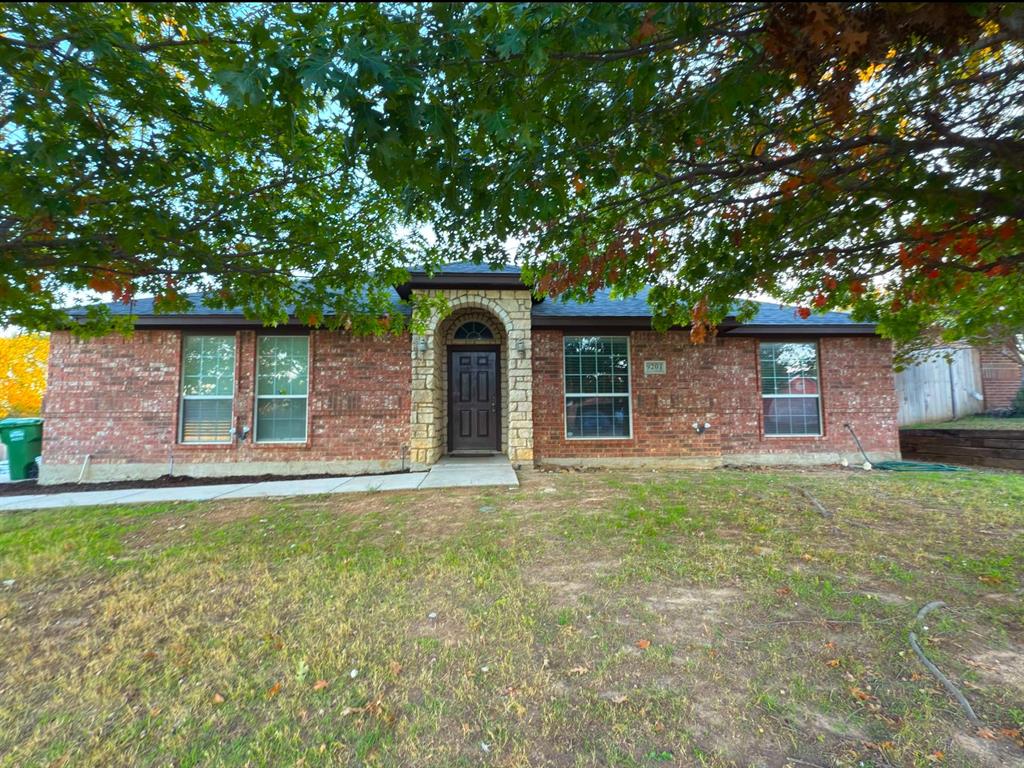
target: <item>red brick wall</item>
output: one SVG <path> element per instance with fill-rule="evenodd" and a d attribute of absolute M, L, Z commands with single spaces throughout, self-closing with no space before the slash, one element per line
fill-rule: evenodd
<path fill-rule="evenodd" d="M 341 332 L 319 331 L 311 332 L 310 361 L 309 429 L 306 443 L 291 445 L 255 445 L 250 439 L 231 445 L 182 445 L 176 443 L 181 332 L 174 330 L 137 331 L 132 337 L 109 336 L 84 342 L 76 341 L 66 332 L 52 334 L 48 388 L 44 404 L 44 464 L 80 464 L 88 453 L 92 463 L 166 463 L 173 449 L 175 463 L 269 461 L 399 460 L 409 437 L 411 364 L 409 337 L 355 338 Z M 256 333 L 247 329 L 236 334 L 236 385 L 233 410 L 236 424 L 252 426 Z"/>
<path fill-rule="evenodd" d="M 996 347 L 979 348 L 985 410 L 1005 409 L 1010 406 L 1021 387 L 1024 374 L 1022 366 L 1007 353 Z"/>
<path fill-rule="evenodd" d="M 44 464 L 81 463 L 87 453 L 97 462 L 137 461 L 146 456 L 158 456 L 157 460 L 167 460 L 167 449 L 173 442 L 177 408 L 177 377 L 180 337 L 177 331 L 135 333 L 130 339 L 114 335 L 88 341 L 78 341 L 65 331 L 51 334 L 48 379 L 43 405 L 44 426 L 43 441 Z"/>
<path fill-rule="evenodd" d="M 791 438 L 765 437 L 762 433 L 757 339 L 746 337 L 720 338 L 706 345 L 693 346 L 685 332 L 634 331 L 630 335 L 633 438 L 622 440 L 568 440 L 564 437 L 562 331 L 540 329 L 533 334 L 534 429 L 535 455 L 539 458 L 684 457 L 753 454 L 852 452 L 856 449 L 843 423 L 851 422 L 868 451 L 890 453 L 898 452 L 897 409 L 889 343 L 875 337 L 825 337 L 820 342 L 823 436 Z M 644 375 L 642 362 L 655 359 L 667 361 L 666 375 Z M 711 429 L 701 436 L 691 427 L 694 421 L 711 423 Z"/>

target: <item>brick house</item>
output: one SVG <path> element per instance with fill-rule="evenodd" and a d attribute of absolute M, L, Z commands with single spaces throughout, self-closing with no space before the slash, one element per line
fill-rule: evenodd
<path fill-rule="evenodd" d="M 985 411 L 1005 411 L 1011 407 L 1019 390 L 1024 386 L 1024 367 L 1008 348 L 997 346 L 987 346 L 978 348 Z"/>
<path fill-rule="evenodd" d="M 897 410 L 889 343 L 876 335 L 874 325 L 855 324 L 842 312 L 797 319 L 792 309 L 764 303 L 752 323 L 725 322 L 713 340 L 694 346 L 686 329 L 654 332 L 645 294 L 619 300 L 602 291 L 591 304 L 534 299 L 515 267 L 496 270 L 456 263 L 437 273 L 412 272 L 410 282 L 396 288 L 395 301 L 421 293 L 444 293 L 452 312 L 432 319 L 424 333 L 372 338 L 290 324 L 269 330 L 237 313 L 213 312 L 194 297 L 194 310 L 184 315 L 154 315 L 148 301 L 136 302 L 136 333 L 79 341 L 65 331 L 52 334 L 41 483 L 76 481 L 88 456 L 88 480 L 153 478 L 169 473 L 197 476 L 381 472 L 428 466 L 445 454 L 502 452 L 515 464 L 690 466 L 833 463 L 842 458 L 861 460 L 843 423 L 851 422 L 874 459 L 898 457 Z"/>

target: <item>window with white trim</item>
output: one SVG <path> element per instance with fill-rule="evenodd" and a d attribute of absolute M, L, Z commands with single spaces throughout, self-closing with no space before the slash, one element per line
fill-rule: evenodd
<path fill-rule="evenodd" d="M 232 408 L 235 374 L 235 337 L 231 335 L 185 335 L 182 344 L 182 369 L 179 426 L 179 442 L 184 443 L 230 443 L 232 438 Z"/>
<path fill-rule="evenodd" d="M 255 442 L 305 442 L 307 430 L 308 373 L 309 365 L 309 336 L 268 335 L 259 337 L 257 344 L 256 399 Z"/>
<path fill-rule="evenodd" d="M 816 343 L 794 342 L 761 342 L 760 347 L 760 370 L 765 436 L 817 436 L 821 434 L 821 417 L 818 348 Z"/>
<path fill-rule="evenodd" d="M 628 336 L 566 336 L 563 341 L 566 432 L 566 438 L 627 438 L 631 436 L 629 355 Z"/>

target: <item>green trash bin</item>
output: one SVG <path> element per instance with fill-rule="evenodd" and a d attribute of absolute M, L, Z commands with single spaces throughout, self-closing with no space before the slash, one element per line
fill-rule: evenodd
<path fill-rule="evenodd" d="M 11 480 L 24 480 L 38 476 L 38 465 L 35 460 L 41 455 L 42 431 L 43 420 L 39 418 L 8 418 L 0 421 L 0 440 L 7 448 L 9 471 Z"/>

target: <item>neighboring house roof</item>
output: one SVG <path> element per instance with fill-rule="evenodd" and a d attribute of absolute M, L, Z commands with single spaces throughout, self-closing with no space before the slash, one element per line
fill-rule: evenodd
<path fill-rule="evenodd" d="M 590 302 L 550 299 L 535 302 L 531 313 L 533 325 L 537 327 L 649 327 L 653 314 L 647 300 L 648 288 L 632 296 L 613 298 L 610 288 L 598 290 Z M 747 323 L 725 322 L 719 331 L 729 335 L 764 334 L 874 334 L 876 325 L 853 322 L 846 312 L 829 312 L 811 315 L 805 320 L 798 317 L 793 307 L 768 302 L 757 302 L 759 308 L 755 317 Z M 396 286 L 393 304 L 398 311 L 409 314 L 408 306 L 400 300 L 409 297 L 413 288 L 443 287 L 524 288 L 518 267 L 510 265 L 496 269 L 468 262 L 446 264 L 432 276 L 421 268 L 410 268 L 410 281 L 402 286 Z M 195 293 L 187 296 L 193 307 L 185 314 L 159 315 L 153 313 L 153 299 L 138 299 L 131 304 L 111 303 L 106 305 L 114 315 L 135 314 L 140 326 L 179 325 L 240 324 L 258 326 L 259 322 L 246 320 L 241 310 L 210 309 L 202 304 L 203 294 Z M 83 316 L 86 310 L 83 306 L 70 309 L 72 316 Z"/>

